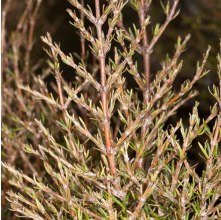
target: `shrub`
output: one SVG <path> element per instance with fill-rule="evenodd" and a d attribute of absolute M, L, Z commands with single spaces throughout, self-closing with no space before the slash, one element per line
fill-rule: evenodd
<path fill-rule="evenodd" d="M 167 120 L 185 103 L 199 93 L 192 89 L 195 83 L 209 72 L 203 69 L 209 56 L 210 46 L 201 61 L 197 63 L 195 75 L 192 79 L 182 82 L 179 92 L 173 89 L 174 81 L 184 64 L 179 59 L 191 35 L 186 36 L 184 40 L 178 37 L 173 56 L 167 56 L 161 63 L 162 69 L 151 77 L 150 57 L 155 45 L 169 24 L 180 13 L 177 9 L 178 0 L 162 5 L 166 18 L 164 24 L 157 24 L 152 29 L 152 35 L 145 30 L 151 26 L 148 14 L 152 1 L 130 0 L 131 7 L 138 13 L 139 25 L 132 24 L 128 30 L 124 25 L 122 11 L 128 2 L 111 0 L 102 6 L 99 0 L 95 0 L 94 11 L 89 5 L 85 6 L 83 1 L 69 0 L 72 5 L 79 10 L 79 15 L 72 9 L 67 10 L 80 34 L 81 55 L 66 54 L 61 50 L 62 45 L 54 43 L 49 33 L 40 39 L 47 45 L 45 50 L 49 57 L 48 67 L 39 78 L 33 74 L 35 65 L 31 70 L 30 60 L 33 26 L 31 26 L 27 41 L 23 41 L 27 30 L 18 25 L 10 44 L 13 49 L 4 63 L 8 66 L 7 73 L 13 75 L 4 84 L 3 106 L 8 112 L 9 118 L 3 126 L 3 148 L 11 150 L 12 157 L 2 163 L 3 167 L 10 172 L 5 172 L 3 178 L 11 176 L 10 184 L 13 188 L 7 192 L 7 198 L 11 205 L 11 210 L 33 219 L 152 219 L 220 219 L 221 170 L 220 151 L 218 145 L 221 139 L 221 57 L 217 55 L 219 84 L 209 91 L 216 100 L 207 119 L 200 119 L 198 112 L 198 101 L 189 116 L 189 125 L 185 126 L 180 119 L 175 125 L 166 125 Z M 200 156 L 206 162 L 202 174 L 197 173 L 188 158 L 188 152 L 197 136 L 203 136 L 204 141 L 199 141 Z M 37 5 L 28 4 L 20 22 L 24 22 L 29 16 L 34 21 L 41 1 L 37 1 Z M 67 82 L 62 75 L 61 62 L 71 67 L 75 74 L 75 79 Z M 29 44 L 25 51 L 23 72 L 19 75 L 19 59 L 22 55 L 17 53 L 24 42 Z M 56 80 L 51 86 L 55 92 L 49 94 L 44 78 L 51 72 Z M 133 57 L 137 54 L 142 57 L 143 65 Z M 12 97 L 14 85 L 18 84 L 16 97 Z M 14 160 L 19 152 L 21 157 L 15 167 Z M 85 19 L 90 20 L 90 27 L 85 27 Z M 133 89 L 127 84 L 133 79 Z M 8 11 L 6 5 L 3 11 Z M 91 53 L 87 53 L 88 46 Z M 14 123 L 17 127 L 12 129 Z"/>

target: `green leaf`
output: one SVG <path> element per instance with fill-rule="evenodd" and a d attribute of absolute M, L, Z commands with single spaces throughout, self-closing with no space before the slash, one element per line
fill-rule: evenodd
<path fill-rule="evenodd" d="M 129 191 L 127 195 L 127 196 L 123 201 L 124 207 L 125 205 L 129 199 L 131 194 L 130 191 Z"/>
<path fill-rule="evenodd" d="M 154 35 L 156 35 L 160 32 L 161 28 L 160 29 L 160 24 L 158 24 L 160 23 L 156 24 L 156 26 L 154 30 Z"/>
<path fill-rule="evenodd" d="M 153 151 L 154 150 L 149 150 L 151 151 L 148 151 L 142 154 L 142 157 L 146 157 L 146 156 L 151 154 Z"/>
<path fill-rule="evenodd" d="M 108 216 L 106 212 L 101 208 L 98 208 L 99 212 L 105 217 L 107 217 Z"/>
<path fill-rule="evenodd" d="M 136 3 L 136 1 L 130 1 L 131 5 L 134 10 L 138 11 L 139 7 L 139 5 L 140 4 Z"/>
<path fill-rule="evenodd" d="M 113 196 L 111 194 L 111 198 L 119 205 L 124 209 L 126 209 L 126 208 L 125 204 L 123 204 Z"/>
<path fill-rule="evenodd" d="M 59 125 L 61 125 L 66 131 L 68 129 L 65 122 L 63 120 L 62 118 L 60 118 L 60 121 L 56 121 Z M 62 121 L 60 122 L 60 121 Z"/>
<path fill-rule="evenodd" d="M 206 129 L 202 128 L 198 131 L 198 136 L 203 134 L 205 130 Z"/>
<path fill-rule="evenodd" d="M 202 146 L 200 142 L 198 142 L 199 146 L 201 149 L 201 150 L 206 158 L 208 159 L 209 157 L 206 151 L 203 146 Z"/>
<path fill-rule="evenodd" d="M 112 65 L 115 71 L 117 68 L 117 67 L 115 63 L 112 59 L 109 59 L 112 64 Z"/>
<path fill-rule="evenodd" d="M 170 168 L 164 163 L 163 166 L 170 172 L 168 173 L 172 173 Z"/>
<path fill-rule="evenodd" d="M 212 134 L 208 126 L 204 120 L 203 121 L 203 122 L 205 129 L 210 136 Z"/>
<path fill-rule="evenodd" d="M 187 134 L 187 129 L 184 129 L 184 127 L 182 123 L 181 126 L 181 133 L 184 139 L 186 138 Z"/>
<path fill-rule="evenodd" d="M 198 217 L 200 213 L 200 207 L 198 202 L 194 202 L 196 203 L 192 203 L 192 205 L 197 215 Z"/>
<path fill-rule="evenodd" d="M 87 128 L 84 122 L 80 116 L 79 119 L 85 129 L 86 131 L 87 129 Z"/>
<path fill-rule="evenodd" d="M 212 155 L 213 158 L 217 153 L 218 147 L 217 144 L 214 148 Z"/>
<path fill-rule="evenodd" d="M 178 142 L 176 142 L 176 144 L 179 150 L 179 157 L 182 158 L 183 154 L 182 150 Z"/>
<path fill-rule="evenodd" d="M 65 64 L 70 65 L 70 62 L 62 56 L 61 55 L 61 59 Z"/>
<path fill-rule="evenodd" d="M 163 3 L 162 2 L 161 0 L 160 3 L 164 11 L 166 11 L 166 9 Z"/>
<path fill-rule="evenodd" d="M 122 114 L 118 108 L 118 114 L 120 115 L 120 119 L 126 124 L 127 124 L 127 121 Z"/>
<path fill-rule="evenodd" d="M 67 148 L 71 151 L 72 151 L 72 147 L 71 147 L 69 142 L 67 138 L 67 137 L 64 136 L 64 137 L 66 144 Z M 66 147 L 65 149 L 67 150 Z M 62 148 L 63 148 L 63 147 L 62 146 Z"/>
<path fill-rule="evenodd" d="M 15 78 L 15 74 L 8 68 L 6 68 L 6 71 L 11 75 L 13 79 Z"/>
<path fill-rule="evenodd" d="M 45 117 L 43 113 L 44 112 L 39 113 L 41 114 L 41 120 L 43 125 L 45 125 Z"/>

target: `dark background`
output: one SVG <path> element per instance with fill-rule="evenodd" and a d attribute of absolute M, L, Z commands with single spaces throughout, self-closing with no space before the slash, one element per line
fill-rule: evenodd
<path fill-rule="evenodd" d="M 160 61 L 165 59 L 167 53 L 172 56 L 174 50 L 174 46 L 179 35 L 183 40 L 188 33 L 192 35 L 187 45 L 187 49 L 181 57 L 184 61 L 183 67 L 181 72 L 178 76 L 175 85 L 177 85 L 176 89 L 180 89 L 180 83 L 186 79 L 194 76 L 197 61 L 202 61 L 202 56 L 205 52 L 209 44 L 212 48 L 206 68 L 210 70 L 209 74 L 197 83 L 195 89 L 201 90 L 199 98 L 201 103 L 200 110 L 205 114 L 209 105 L 213 103 L 208 92 L 208 87 L 214 83 L 218 84 L 218 78 L 216 74 L 217 69 L 216 56 L 219 51 L 219 39 L 221 36 L 221 0 L 180 0 L 178 7 L 181 11 L 178 17 L 170 23 L 168 27 L 156 45 L 151 56 L 151 73 L 153 77 L 160 68 Z M 47 56 L 42 48 L 45 46 L 40 40 L 40 36 L 44 36 L 49 31 L 54 41 L 61 44 L 61 49 L 66 53 L 76 53 L 80 54 L 80 47 L 79 36 L 76 28 L 69 23 L 69 21 L 73 22 L 66 11 L 66 8 L 75 9 L 67 0 L 44 0 L 41 4 L 37 19 L 35 28 L 34 43 L 31 59 L 34 65 L 39 59 L 43 60 L 42 66 L 46 65 Z M 24 1 L 12 0 L 13 4 L 6 19 L 6 24 L 7 36 L 10 36 L 10 31 L 14 29 L 19 19 L 24 8 Z M 152 38 L 152 28 L 157 23 L 164 23 L 165 17 L 159 1 L 153 1 L 149 14 L 151 15 L 151 23 L 148 28 L 148 37 Z M 139 27 L 137 16 L 136 12 L 127 4 L 123 11 L 124 17 L 124 23 L 126 27 L 130 27 L 133 22 Z M 62 68 L 67 79 L 72 80 L 71 69 L 62 64 Z M 87 0 L 84 5 L 89 4 L 93 10 L 93 0 Z M 136 56 L 134 58 L 139 60 L 142 68 L 142 57 Z M 85 22 L 87 27 L 90 23 Z M 1 1 L 3 6 L 5 1 Z M 164 0 L 161 2 L 166 3 Z"/>

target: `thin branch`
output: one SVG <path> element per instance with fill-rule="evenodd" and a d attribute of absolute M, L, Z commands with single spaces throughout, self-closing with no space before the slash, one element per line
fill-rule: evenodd
<path fill-rule="evenodd" d="M 96 26 L 97 31 L 98 39 L 100 43 L 99 60 L 100 64 L 101 84 L 101 93 L 102 105 L 104 113 L 105 119 L 106 120 L 104 125 L 105 139 L 107 154 L 110 166 L 111 175 L 113 175 L 116 179 L 117 175 L 116 162 L 114 156 L 112 148 L 112 143 L 110 131 L 110 117 L 108 113 L 108 106 L 107 95 L 105 89 L 106 85 L 106 81 L 105 62 L 105 57 L 104 44 L 102 34 L 102 22 L 100 19 L 100 4 L 99 0 L 95 0 L 95 6 L 97 23 Z"/>

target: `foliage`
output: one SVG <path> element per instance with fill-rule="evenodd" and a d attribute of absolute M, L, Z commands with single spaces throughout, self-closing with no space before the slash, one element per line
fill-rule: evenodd
<path fill-rule="evenodd" d="M 124 1 L 109 0 L 103 7 L 99 0 L 95 0 L 94 8 L 76 0 L 69 0 L 73 8 L 66 10 L 72 19 L 71 24 L 80 31 L 81 55 L 62 52 L 62 45 L 55 43 L 49 33 L 41 38 L 45 45 L 45 51 L 49 57 L 48 66 L 38 78 L 34 72 L 39 66 L 31 63 L 30 54 L 33 44 L 32 40 L 36 16 L 42 0 L 38 0 L 35 5 L 32 1 L 27 1 L 27 6 L 9 42 L 3 42 L 3 48 L 12 48 L 7 54 L 3 49 L 3 68 L 7 74 L 3 79 L 3 112 L 4 122 L 2 126 L 3 150 L 8 157 L 1 163 L 4 168 L 3 181 L 8 190 L 7 197 L 13 211 L 31 219 L 181 219 L 220 219 L 221 171 L 220 150 L 218 145 L 221 140 L 221 57 L 217 54 L 219 84 L 209 90 L 216 102 L 210 110 L 210 115 L 205 119 L 200 119 L 198 112 L 199 103 L 196 102 L 189 116 L 189 126 L 185 126 L 180 119 L 175 125 L 166 126 L 166 122 L 185 103 L 199 93 L 193 90 L 194 84 L 209 72 L 204 68 L 211 48 L 208 48 L 201 61 L 197 63 L 194 77 L 181 83 L 179 92 L 172 88 L 184 62 L 179 60 L 191 35 L 182 38 L 178 36 L 173 56 L 167 55 L 161 63 L 161 69 L 151 78 L 150 58 L 158 41 L 171 21 L 179 15 L 178 0 L 161 5 L 165 15 L 165 22 L 152 26 L 152 34 L 147 32 L 151 26 L 151 19 L 148 13 L 151 8 L 151 1 L 138 0 Z M 204 136 L 204 141 L 199 141 L 200 155 L 205 162 L 205 167 L 201 175 L 195 171 L 196 166 L 191 165 L 188 158 L 188 152 L 197 136 Z M 124 26 L 123 17 L 123 8 L 129 3 L 137 13 L 139 22 L 131 25 L 129 29 Z M 61 62 L 72 68 L 73 79 L 69 83 L 64 79 L 61 67 Z M 49 94 L 45 79 L 51 72 L 56 82 L 51 84 L 54 92 Z M 3 24 L 5 24 L 5 15 L 12 1 L 8 0 L 3 8 Z M 143 60 L 142 68 L 133 57 L 139 53 Z M 127 84 L 132 78 L 137 85 L 130 90 Z M 29 30 L 24 24 L 30 19 Z M 90 21 L 90 27 L 85 26 L 86 20 Z M 10 181 L 5 180 L 10 176 Z"/>

